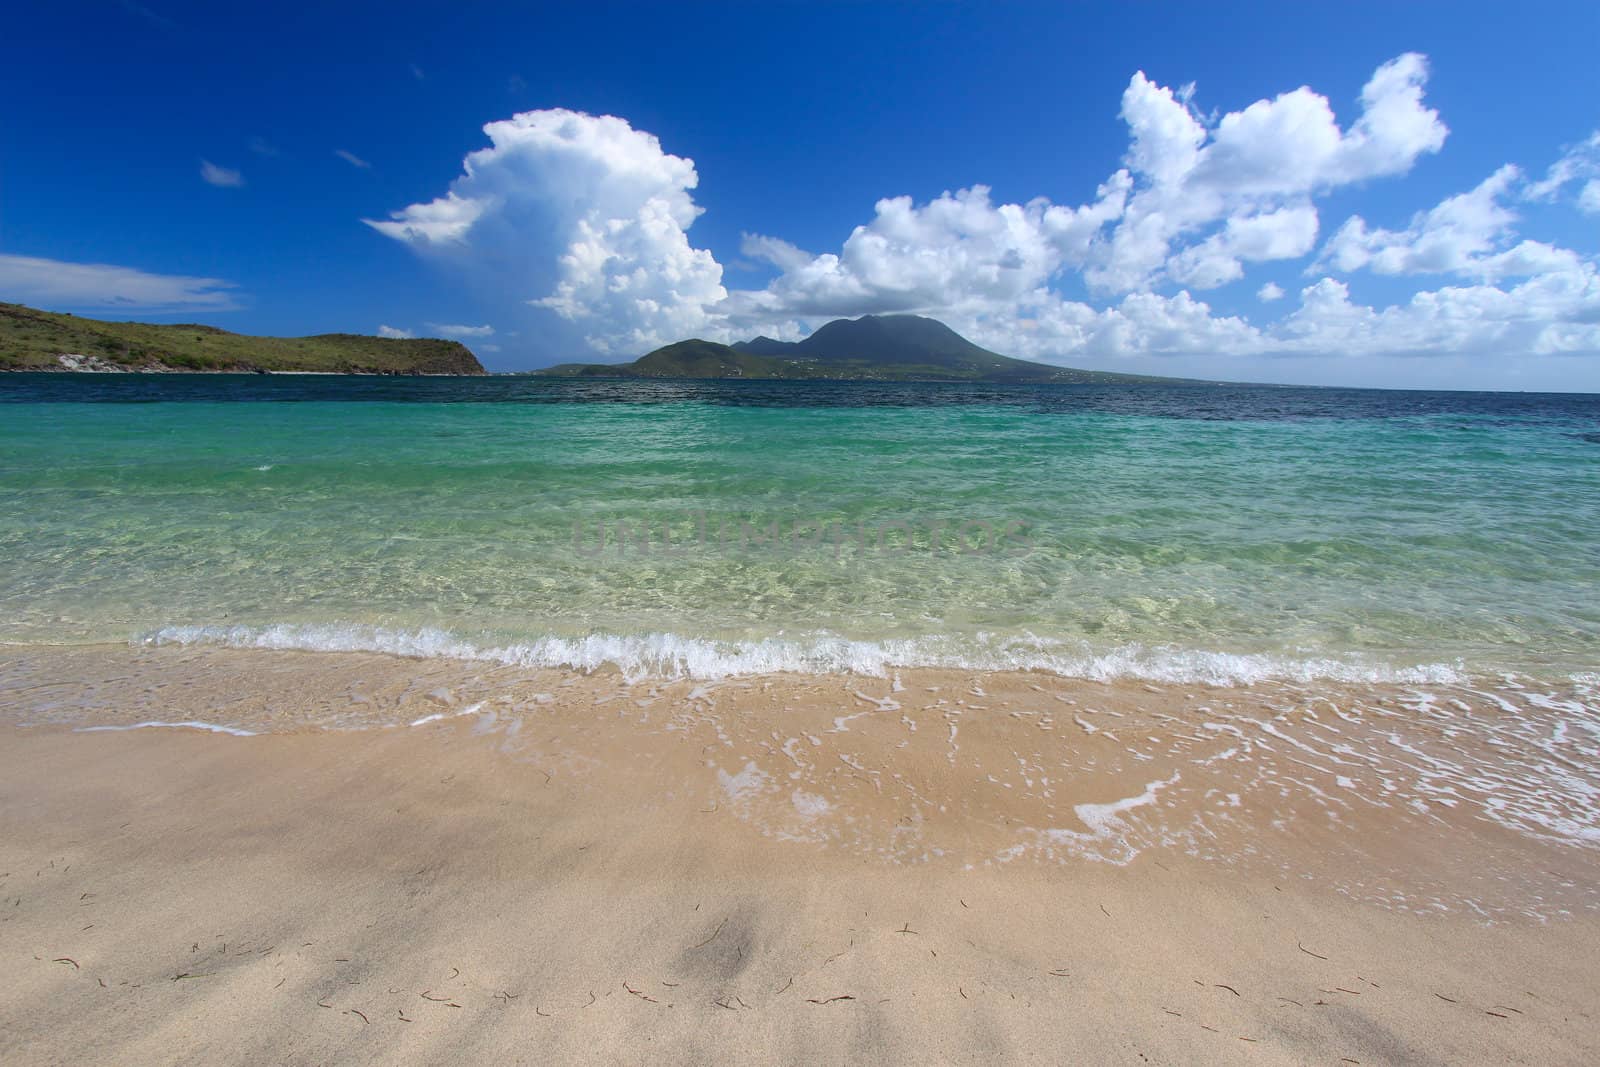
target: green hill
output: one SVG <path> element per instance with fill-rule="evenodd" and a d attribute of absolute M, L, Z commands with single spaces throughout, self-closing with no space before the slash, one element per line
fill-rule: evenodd
<path fill-rule="evenodd" d="M 765 337 L 727 345 L 697 339 L 675 343 L 656 350 L 629 364 L 564 364 L 538 373 L 556 376 L 804 379 L 809 380 L 942 381 L 1095 383 L 1163 382 L 1175 379 L 1053 366 L 1004 356 L 978 347 L 939 321 L 907 314 L 832 321 L 801 342 L 784 342 Z"/>
<path fill-rule="evenodd" d="M 203 324 L 159 325 L 129 322 L 109 322 L 37 310 L 20 305 L 0 303 L 0 370 L 217 371 L 248 372 L 318 371 L 331 373 L 484 375 L 485 371 L 474 355 L 459 342 L 436 339 L 392 339 L 350 334 L 330 334 L 299 338 L 258 337 L 236 334 Z"/>

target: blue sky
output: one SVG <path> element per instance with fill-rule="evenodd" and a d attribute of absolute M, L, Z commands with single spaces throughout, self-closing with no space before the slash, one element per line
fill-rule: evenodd
<path fill-rule="evenodd" d="M 577 359 L 622 360 L 679 337 L 801 336 L 829 318 L 904 310 L 936 316 L 996 351 L 1070 365 L 1254 380 L 1412 386 L 1600 390 L 1600 79 L 1593 60 L 1600 6 L 1418 4 L 1346 9 L 1048 4 L 715 4 L 546 6 L 340 4 L 327 11 L 67 0 L 10 13 L 0 129 L 0 298 L 109 317 L 210 322 L 245 333 L 391 332 L 460 336 L 495 370 Z"/>

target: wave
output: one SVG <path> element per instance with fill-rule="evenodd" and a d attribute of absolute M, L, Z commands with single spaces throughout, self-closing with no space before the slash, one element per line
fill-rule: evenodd
<path fill-rule="evenodd" d="M 627 677 L 712 679 L 771 673 L 856 674 L 882 678 L 895 669 L 1033 670 L 1098 681 L 1135 679 L 1173 684 L 1244 685 L 1270 680 L 1416 684 L 1460 684 L 1468 679 L 1460 665 L 1434 664 L 1395 666 L 1354 657 L 1299 657 L 1131 644 L 1108 650 L 1032 636 L 939 636 L 873 641 L 851 639 L 828 633 L 727 642 L 670 633 L 550 635 L 523 642 L 477 643 L 435 627 L 408 630 L 353 624 L 284 624 L 267 626 L 169 626 L 136 639 L 135 643 L 151 645 L 208 645 L 244 649 L 382 653 L 397 656 L 481 661 L 521 667 L 572 669 L 589 672 L 612 666 Z"/>

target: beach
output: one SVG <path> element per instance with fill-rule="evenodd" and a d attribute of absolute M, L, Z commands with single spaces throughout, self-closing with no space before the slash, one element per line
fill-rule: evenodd
<path fill-rule="evenodd" d="M 1184 386 L 1073 386 L 8 375 L 0 392 L 0 938 L 11 979 L 0 991 L 0 1058 L 6 1062 L 665 1061 L 1590 1062 L 1600 1054 L 1590 991 L 1600 984 L 1600 676 L 1593 597 L 1600 519 L 1591 398 Z"/>
<path fill-rule="evenodd" d="M 1178 1062 L 1585 1062 L 1596 1054 L 1594 860 L 1591 850 L 1511 830 L 1519 816 L 1466 796 L 1423 817 L 1405 796 L 1379 796 L 1396 767 L 1367 763 L 1368 805 L 1323 803 L 1320 779 L 1282 788 L 1295 759 L 1311 764 L 1317 709 L 1347 754 L 1396 732 L 1398 761 L 1423 766 L 1449 730 L 1370 721 L 1390 692 L 1339 706 L 1262 687 L 1181 691 L 1017 673 L 906 672 L 897 679 L 772 675 L 714 684 L 631 682 L 616 673 L 520 672 L 363 654 L 101 647 L 6 654 L 0 696 L 10 712 L 0 777 L 0 887 L 12 980 L 0 1000 L 6 1062 L 379 1062 L 450 1057 L 661 1061 L 1052 1058 Z M 141 725 L 153 700 L 186 726 Z M 1455 719 L 1506 716 L 1485 700 Z M 1192 747 L 1214 732 L 1233 738 L 1219 751 Z M 1253 745 L 1248 762 L 1217 753 Z"/>

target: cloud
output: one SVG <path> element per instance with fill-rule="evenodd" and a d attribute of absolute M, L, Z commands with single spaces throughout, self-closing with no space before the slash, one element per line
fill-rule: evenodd
<path fill-rule="evenodd" d="M 411 339 L 416 336 L 414 332 L 384 324 L 378 327 L 377 332 L 378 337 L 390 339 Z"/>
<path fill-rule="evenodd" d="M 1518 216 L 1504 201 L 1518 194 L 1522 174 L 1516 166 L 1507 164 L 1469 192 L 1450 197 L 1428 211 L 1416 213 L 1406 230 L 1371 229 L 1360 216 L 1352 216 L 1335 234 L 1309 271 L 1332 269 L 1347 273 L 1366 268 L 1381 275 L 1448 273 L 1490 280 L 1578 268 L 1580 260 L 1576 253 L 1537 241 L 1515 241 Z"/>
<path fill-rule="evenodd" d="M 1421 104 L 1427 62 L 1408 53 L 1379 67 L 1362 91 L 1362 111 L 1348 129 L 1341 129 L 1326 98 L 1303 88 L 1255 103 L 1208 126 L 1193 108 L 1194 86 L 1172 90 L 1136 72 L 1123 95 L 1121 113 L 1131 137 L 1123 168 L 1110 175 L 1087 204 L 1066 208 L 1039 197 L 1024 204 L 995 204 L 984 185 L 947 193 L 919 207 L 906 196 L 878 201 L 874 220 L 853 230 L 840 252 L 810 256 L 776 238 L 746 234 L 742 251 L 777 266 L 782 273 L 762 291 L 734 293 L 723 310 L 736 321 L 759 322 L 777 329 L 796 319 L 884 312 L 978 313 L 1014 304 L 1067 271 L 1079 271 L 1094 294 L 1104 297 L 1147 291 L 1165 282 L 1207 290 L 1241 278 L 1249 264 L 1304 257 L 1315 248 L 1319 222 L 1313 198 L 1355 182 L 1404 173 L 1420 155 L 1440 150 L 1448 131 L 1435 112 Z"/>
<path fill-rule="evenodd" d="M 231 282 L 213 278 L 158 274 L 115 265 L 70 263 L 56 260 L 0 253 L 0 299 L 39 306 L 150 311 L 198 309 L 229 310 L 236 308 Z"/>
<path fill-rule="evenodd" d="M 1575 201 L 1579 210 L 1586 214 L 1600 215 L 1600 130 L 1596 130 L 1583 142 L 1568 148 L 1557 162 L 1551 165 L 1544 179 L 1528 186 L 1527 198 L 1531 200 L 1553 200 L 1564 194 L 1569 186 L 1577 185 Z"/>
<path fill-rule="evenodd" d="M 202 159 L 200 173 L 202 180 L 211 185 L 219 187 L 235 188 L 243 186 L 244 180 L 240 171 L 219 166 Z"/>
<path fill-rule="evenodd" d="M 451 338 L 484 337 L 492 336 L 496 333 L 492 325 L 486 325 L 477 326 L 427 323 L 427 328 L 438 335 Z"/>
<path fill-rule="evenodd" d="M 333 154 L 354 166 L 361 169 L 371 169 L 371 163 L 344 149 L 336 149 Z"/>
<path fill-rule="evenodd" d="M 386 220 L 364 220 L 375 230 L 442 261 L 492 274 L 528 304 L 549 310 L 578 329 L 591 347 L 605 353 L 636 354 L 699 330 L 708 321 L 708 308 L 725 299 L 721 267 L 709 252 L 691 247 L 686 232 L 701 212 L 690 194 L 699 181 L 692 161 L 663 152 L 658 139 L 620 118 L 556 109 L 524 112 L 483 127 L 492 144 L 465 157 L 462 173 L 443 196 L 396 211 Z"/>
<path fill-rule="evenodd" d="M 1447 142 L 1448 127 L 1424 99 L 1428 61 L 1409 52 L 1379 66 L 1364 85 L 1355 112 L 1341 122 L 1327 98 L 1303 86 L 1222 114 L 1199 111 L 1195 86 L 1166 87 L 1136 72 L 1120 98 L 1129 141 L 1119 164 L 1082 203 L 1000 202 L 984 184 L 947 192 L 921 203 L 906 196 L 884 197 L 836 250 L 809 251 L 780 236 L 746 231 L 738 253 L 777 272 L 762 288 L 727 291 L 717 259 L 690 243 L 698 176 L 693 161 L 666 152 L 655 137 L 620 118 L 562 110 L 529 111 L 483 127 L 491 145 L 467 155 L 461 173 L 439 196 L 365 222 L 376 231 L 524 306 L 543 309 L 600 353 L 631 356 L 680 338 L 800 337 L 830 318 L 902 312 L 934 315 L 988 348 L 1049 362 L 1155 356 L 1225 374 L 1214 360 L 1314 357 L 1326 362 L 1368 356 L 1600 353 L 1600 292 L 1594 257 L 1520 236 L 1517 204 L 1564 197 L 1599 209 L 1600 133 L 1570 150 L 1536 183 L 1512 165 L 1390 230 L 1353 214 L 1322 245 L 1319 200 L 1404 174 Z M 1293 296 L 1271 280 L 1257 286 L 1251 317 L 1228 312 L 1239 292 L 1210 301 L 1202 294 L 1245 280 L 1257 265 L 1310 260 L 1308 284 Z M 1339 275 L 1362 271 L 1393 277 L 1439 277 L 1452 283 L 1370 307 L 1357 301 Z"/>
<path fill-rule="evenodd" d="M 1085 277 L 1094 290 L 1106 295 L 1150 288 L 1166 278 L 1207 289 L 1241 277 L 1244 263 L 1297 257 L 1310 251 L 1318 223 L 1312 198 L 1353 183 L 1406 173 L 1421 155 L 1440 150 L 1448 132 L 1437 113 L 1421 104 L 1428 69 L 1423 57 L 1410 52 L 1380 66 L 1361 91 L 1361 114 L 1347 130 L 1341 130 L 1328 99 L 1304 87 L 1256 102 L 1208 127 L 1192 107 L 1193 86 L 1174 92 L 1136 72 L 1123 95 L 1121 113 L 1132 139 L 1125 161 L 1136 186 L 1102 254 L 1089 264 Z"/>

